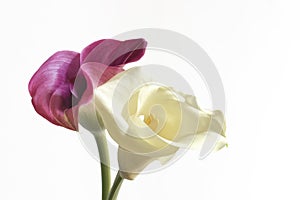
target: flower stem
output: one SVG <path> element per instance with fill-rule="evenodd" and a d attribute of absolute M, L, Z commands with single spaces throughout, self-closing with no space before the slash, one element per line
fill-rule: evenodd
<path fill-rule="evenodd" d="M 109 194 L 111 182 L 110 179 L 111 178 L 110 175 L 109 158 L 109 154 L 107 146 L 107 142 L 106 138 L 105 133 L 102 133 L 98 134 L 94 134 L 95 139 L 98 147 L 99 156 L 101 168 L 102 187 L 102 200 L 107 200 Z"/>
<path fill-rule="evenodd" d="M 118 172 L 115 178 L 113 185 L 109 194 L 108 200 L 116 200 L 121 186 L 124 179 L 121 177 L 119 172 Z"/>

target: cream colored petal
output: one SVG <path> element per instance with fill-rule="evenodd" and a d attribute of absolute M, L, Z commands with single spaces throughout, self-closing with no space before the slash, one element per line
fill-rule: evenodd
<path fill-rule="evenodd" d="M 142 128 L 135 123 L 130 119 L 124 119 L 123 116 L 116 114 L 113 109 L 112 102 L 114 90 L 117 85 L 117 80 L 113 80 L 106 83 L 95 90 L 95 100 L 96 108 L 100 115 L 103 121 L 104 125 L 107 129 L 112 138 L 123 148 L 129 151 L 134 152 L 154 155 L 159 154 L 158 151 L 165 148 L 169 146 L 169 144 L 165 142 L 148 127 L 146 126 Z M 143 137 L 138 137 L 140 133 L 148 132 L 148 134 L 153 136 L 147 139 L 141 138 Z M 174 152 L 172 151 L 163 153 L 171 154 Z M 122 126 L 122 122 L 125 122 L 126 124 Z"/>
<path fill-rule="evenodd" d="M 215 139 L 215 144 L 215 148 L 219 149 L 226 145 L 225 132 L 225 123 L 223 115 L 221 111 L 215 111 L 211 113 L 200 111 L 202 110 L 195 110 L 187 108 L 186 110 L 183 105 L 183 115 L 184 115 L 183 119 L 196 119 L 188 121 L 188 120 L 182 122 L 181 130 L 174 141 L 177 144 L 172 144 L 175 146 L 185 147 L 194 149 L 198 149 L 202 148 L 203 143 L 207 140 L 208 135 L 213 135 Z M 196 130 L 195 128 L 195 124 L 198 123 Z M 184 117 L 188 115 L 190 117 Z M 190 128 L 193 127 L 193 129 Z"/>
<path fill-rule="evenodd" d="M 143 72 L 143 67 L 136 67 L 118 74 L 109 81 L 95 90 L 95 94 L 94 101 L 96 110 L 101 117 L 104 125 L 111 136 L 116 142 L 120 146 L 118 156 L 120 169 L 123 173 L 123 178 L 132 179 L 150 163 L 157 159 L 163 162 L 172 158 L 179 148 L 201 147 L 207 138 L 211 136 L 217 136 L 214 147 L 216 150 L 221 148 L 226 144 L 225 135 L 225 123 L 223 114 L 219 111 L 211 112 L 201 110 L 197 104 L 195 96 L 187 95 L 170 88 L 152 82 L 145 84 L 144 78 L 148 80 L 146 73 L 139 77 L 139 72 Z M 131 74 L 133 78 L 129 79 L 125 83 L 121 81 L 124 75 Z"/>
<path fill-rule="evenodd" d="M 126 150 L 121 147 L 119 147 L 118 151 L 118 155 L 119 169 L 121 177 L 122 177 L 129 180 L 133 180 L 145 167 L 156 159 L 157 158 L 141 155 L 130 152 Z"/>
<path fill-rule="evenodd" d="M 78 119 L 79 124 L 92 133 L 97 133 L 97 134 L 105 129 L 103 125 L 101 120 L 98 119 L 96 110 L 95 105 L 94 103 L 91 103 L 87 104 L 80 106 L 79 110 Z"/>
<path fill-rule="evenodd" d="M 174 149 L 171 147 L 174 151 L 174 153 L 170 155 L 166 156 L 154 157 L 147 155 L 137 154 L 126 150 L 121 147 L 119 147 L 118 151 L 118 155 L 119 169 L 121 176 L 122 177 L 129 180 L 132 180 L 152 162 L 157 160 L 160 161 L 161 165 L 162 165 L 166 164 L 169 160 L 173 158 L 174 155 L 178 149 Z"/>
<path fill-rule="evenodd" d="M 125 118 L 129 116 L 137 121 L 142 125 L 146 125 L 141 121 L 139 121 L 139 116 L 148 116 L 150 119 L 148 125 L 151 129 L 166 141 L 174 146 L 187 148 L 193 144 L 200 144 L 206 137 L 207 132 L 213 132 L 224 136 L 224 118 L 222 112 L 218 111 L 212 112 L 206 112 L 200 109 L 197 104 L 194 96 L 189 95 L 185 95 L 170 88 L 169 88 L 155 84 L 147 84 L 142 87 L 136 93 L 132 95 L 122 114 Z"/>

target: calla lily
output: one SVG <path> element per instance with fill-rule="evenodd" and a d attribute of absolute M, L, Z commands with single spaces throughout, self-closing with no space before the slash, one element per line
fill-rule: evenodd
<path fill-rule="evenodd" d="M 93 94 L 93 89 L 107 81 L 115 75 L 123 71 L 123 67 L 125 64 L 139 60 L 144 54 L 146 46 L 146 41 L 142 39 L 136 39 L 121 41 L 110 39 L 105 39 L 94 42 L 83 49 L 81 53 L 70 51 L 58 51 L 45 61 L 31 79 L 28 86 L 30 94 L 32 98 L 32 103 L 37 113 L 52 123 L 73 130 L 78 130 L 78 110 L 80 106 L 89 102 Z M 97 74 L 97 81 L 91 77 L 93 74 Z"/>
<path fill-rule="evenodd" d="M 222 148 L 227 144 L 225 138 L 225 122 L 224 117 L 221 111 L 204 111 L 198 105 L 194 96 L 181 93 L 172 88 L 151 81 L 155 75 L 144 73 L 144 67 L 135 67 L 118 74 L 94 91 L 94 103 L 96 111 L 101 117 L 101 123 L 103 123 L 112 138 L 119 145 L 118 158 L 121 178 L 132 179 L 138 174 L 150 163 L 157 160 L 164 164 L 173 157 L 176 152 L 181 148 L 200 148 L 207 136 L 213 134 L 218 136 L 213 150 L 218 150 Z M 125 76 L 127 81 L 123 81 Z M 120 86 L 123 89 L 119 90 Z"/>

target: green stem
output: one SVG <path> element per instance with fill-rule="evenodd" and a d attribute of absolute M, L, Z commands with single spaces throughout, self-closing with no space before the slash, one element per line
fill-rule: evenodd
<path fill-rule="evenodd" d="M 109 154 L 107 146 L 107 142 L 106 138 L 105 133 L 100 133 L 94 135 L 98 148 L 99 156 L 101 168 L 102 187 L 102 200 L 107 200 L 109 194 L 111 182 L 110 179 L 110 169 L 109 165 L 110 161 L 109 158 Z"/>
<path fill-rule="evenodd" d="M 113 185 L 109 194 L 108 200 L 116 200 L 121 186 L 124 179 L 121 177 L 119 172 L 118 172 L 115 178 Z"/>

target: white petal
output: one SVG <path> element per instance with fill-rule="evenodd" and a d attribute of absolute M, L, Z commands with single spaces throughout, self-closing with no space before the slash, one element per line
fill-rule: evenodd
<path fill-rule="evenodd" d="M 94 93 L 94 97 L 95 107 L 109 133 L 119 146 L 119 165 L 124 177 L 129 179 L 132 178 L 141 171 L 151 162 L 155 160 L 159 160 L 163 162 L 164 158 L 170 159 L 177 152 L 179 148 L 201 147 L 207 138 L 211 136 L 217 136 L 215 142 L 214 149 L 218 150 L 226 144 L 225 137 L 225 123 L 223 114 L 219 111 L 211 112 L 201 110 L 197 104 L 194 96 L 181 93 L 169 87 L 163 86 L 153 81 L 153 75 L 145 73 L 142 67 L 135 67 L 118 74 L 106 83 L 96 89 Z"/>

